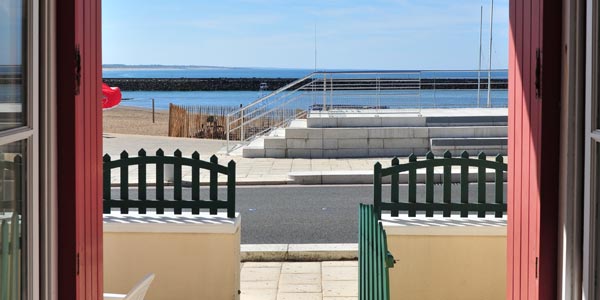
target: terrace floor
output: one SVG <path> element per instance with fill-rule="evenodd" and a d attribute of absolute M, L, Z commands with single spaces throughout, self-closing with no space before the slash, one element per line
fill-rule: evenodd
<path fill-rule="evenodd" d="M 290 299 L 297 300 L 358 300 L 358 261 L 326 261 L 324 262 L 247 262 L 242 264 L 241 277 L 241 300 L 286 300 Z"/>

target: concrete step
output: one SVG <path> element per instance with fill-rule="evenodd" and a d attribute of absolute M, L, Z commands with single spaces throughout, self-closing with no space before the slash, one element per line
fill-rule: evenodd
<path fill-rule="evenodd" d="M 243 147 L 242 153 L 243 157 L 248 158 L 264 158 L 265 154 L 264 137 L 261 137 L 254 140 L 248 145 Z"/>
<path fill-rule="evenodd" d="M 285 128 L 278 128 L 276 129 L 271 131 L 267 136 L 272 137 L 278 137 L 285 138 Z"/>
<path fill-rule="evenodd" d="M 269 137 L 264 137 L 264 148 L 267 149 L 286 149 L 286 139 L 287 138 L 283 137 L 267 136 Z"/>
<path fill-rule="evenodd" d="M 444 116 L 429 116 L 431 117 L 426 117 L 427 121 L 426 122 L 427 126 L 433 127 L 442 126 L 508 126 L 508 116 L 456 116 L 452 117 Z"/>
<path fill-rule="evenodd" d="M 373 184 L 373 171 L 369 170 L 359 171 L 361 170 L 353 171 L 346 170 L 344 171 L 316 171 L 294 172 L 290 172 L 288 176 L 292 184 L 310 185 L 321 184 Z M 435 184 L 443 183 L 443 169 L 435 168 L 433 179 Z M 460 183 L 461 170 L 454 167 L 451 171 L 451 181 L 454 183 Z M 417 172 L 417 183 L 424 184 L 426 180 L 426 169 L 419 169 Z M 495 182 L 495 171 L 491 170 L 486 170 L 486 182 Z M 399 173 L 399 184 L 408 184 L 408 172 Z M 468 178 L 469 182 L 478 182 L 478 172 L 470 171 Z M 390 183 L 392 176 L 387 176 L 382 179 L 382 183 Z M 506 172 L 503 177 L 505 182 L 507 177 Z"/>
<path fill-rule="evenodd" d="M 480 152 L 484 152 L 489 156 L 500 154 L 504 156 L 507 152 L 508 142 L 508 137 L 492 137 L 476 138 L 470 137 L 468 138 L 433 138 L 430 140 L 431 144 L 430 148 L 433 153 L 437 155 L 440 155 L 447 150 L 451 151 L 456 155 L 464 151 L 467 151 L 474 155 Z"/>
<path fill-rule="evenodd" d="M 358 256 L 358 244 L 242 244 L 240 253 L 242 262 L 268 262 L 291 261 L 306 261 L 310 262 L 321 261 L 356 260 Z"/>
<path fill-rule="evenodd" d="M 369 127 L 416 127 L 439 126 L 484 126 L 507 125 L 507 109 L 503 108 L 459 108 L 455 109 L 404 109 L 338 109 L 330 111 L 311 111 L 307 119 L 307 124 L 308 128 L 346 128 Z"/>
<path fill-rule="evenodd" d="M 428 127 L 428 138 L 470 138 L 501 137 L 506 137 L 508 134 L 508 126 L 443 126 L 439 127 Z"/>

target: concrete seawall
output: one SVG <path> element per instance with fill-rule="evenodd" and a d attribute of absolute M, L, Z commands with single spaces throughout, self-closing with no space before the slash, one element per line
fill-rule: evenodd
<path fill-rule="evenodd" d="M 125 91 L 258 91 L 261 83 L 266 83 L 268 86 L 267 90 L 276 90 L 296 80 L 295 78 L 103 78 L 104 82 L 111 86 L 116 86 Z M 421 89 L 463 89 L 477 89 L 477 79 L 421 79 Z M 492 79 L 492 89 L 507 89 L 507 79 Z M 487 89 L 487 79 L 482 78 L 480 86 L 483 89 Z"/>

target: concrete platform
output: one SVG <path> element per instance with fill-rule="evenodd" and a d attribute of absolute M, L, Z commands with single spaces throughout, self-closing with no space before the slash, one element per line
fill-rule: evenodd
<path fill-rule="evenodd" d="M 356 110 L 312 111 L 306 120 L 294 120 L 288 128 L 275 130 L 273 134 L 259 138 L 244 148 L 242 155 L 247 158 L 353 158 L 407 156 L 411 154 L 424 155 L 430 150 L 438 154 L 448 150 L 455 152 L 469 151 L 476 152 L 485 151 L 488 155 L 507 154 L 507 146 L 504 142 L 507 138 L 507 108 L 463 108 L 461 109 L 424 109 L 419 112 L 412 110 Z M 449 139 L 453 139 L 447 149 L 443 149 Z"/>
<path fill-rule="evenodd" d="M 307 121 L 307 128 L 346 128 L 369 127 L 410 127 L 443 126 L 447 125 L 460 126 L 474 126 L 507 125 L 508 110 L 505 108 L 458 108 L 454 109 L 423 109 L 419 111 L 411 110 L 388 109 L 376 110 L 346 110 L 324 111 L 311 111 L 308 116 Z"/>

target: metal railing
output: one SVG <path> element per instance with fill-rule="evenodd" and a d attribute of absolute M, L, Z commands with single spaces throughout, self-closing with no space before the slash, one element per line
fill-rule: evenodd
<path fill-rule="evenodd" d="M 419 113 L 422 108 L 461 107 L 479 107 L 483 106 L 480 94 L 488 88 L 487 81 L 478 80 L 485 72 L 481 71 L 338 71 L 334 72 L 314 72 L 283 87 L 227 115 L 226 124 L 227 152 L 235 148 L 230 142 L 242 145 L 249 143 L 258 136 L 266 134 L 279 127 L 285 127 L 300 114 L 314 114 L 342 112 L 362 112 L 376 110 L 378 114 L 385 113 Z M 493 70 L 491 89 L 505 94 L 506 83 L 504 76 L 505 70 Z M 490 97 L 485 107 L 501 106 L 505 107 L 506 103 L 498 104 Z M 274 119 L 268 123 L 277 125 L 265 127 L 259 120 L 266 117 Z"/>

